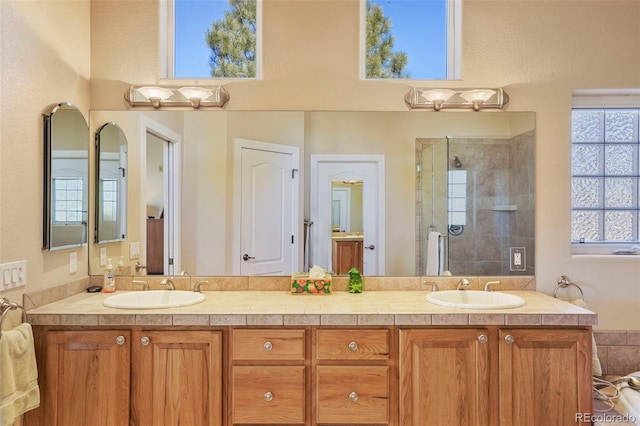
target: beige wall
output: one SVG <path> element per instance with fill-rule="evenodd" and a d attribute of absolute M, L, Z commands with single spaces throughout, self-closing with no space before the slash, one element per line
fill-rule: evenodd
<path fill-rule="evenodd" d="M 570 199 L 570 110 L 572 89 L 640 87 L 640 1 L 496 1 L 470 0 L 464 2 L 462 81 L 437 84 L 425 81 L 423 85 L 461 87 L 504 87 L 510 96 L 509 111 L 536 111 L 537 139 L 537 173 L 536 258 L 538 289 L 551 293 L 558 275 L 565 274 L 583 286 L 589 306 L 599 313 L 601 328 L 640 329 L 640 258 L 603 257 L 571 257 L 569 241 Z M 87 110 L 125 109 L 122 94 L 129 83 L 156 83 L 159 76 L 158 1 L 92 1 L 90 12 L 88 1 L 31 1 L 3 0 L 0 4 L 0 87 L 3 93 L 0 120 L 0 262 L 27 259 L 29 268 L 27 290 L 31 291 L 86 275 L 86 249 L 79 249 L 79 273 L 71 277 L 67 271 L 68 250 L 51 253 L 41 252 L 41 145 L 40 114 L 46 105 L 67 100 L 76 103 L 87 117 Z M 410 82 L 359 81 L 358 56 L 358 2 L 354 0 L 265 0 L 263 8 L 264 30 L 263 36 L 264 54 L 262 81 L 229 82 L 225 86 L 232 96 L 226 110 L 341 110 L 406 111 L 403 99 Z M 18 297 L 21 292 L 8 292 L 8 297 Z"/>

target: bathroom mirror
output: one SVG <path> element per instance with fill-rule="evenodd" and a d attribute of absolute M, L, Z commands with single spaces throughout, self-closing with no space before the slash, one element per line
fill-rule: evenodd
<path fill-rule="evenodd" d="M 122 240 L 126 239 L 127 207 L 127 139 L 122 129 L 113 121 L 100 126 L 95 135 L 96 154 L 95 159 L 95 210 L 96 214 L 95 233 L 96 243 L 102 243 Z"/>
<path fill-rule="evenodd" d="M 384 276 L 415 276 L 424 274 L 420 240 L 431 223 L 419 222 L 418 216 L 427 214 L 418 209 L 417 147 L 430 139 L 457 138 L 465 141 L 455 147 L 464 169 L 492 159 L 491 138 L 512 139 L 531 131 L 531 149 L 520 153 L 519 168 L 528 171 L 531 182 L 536 181 L 533 172 L 535 141 L 535 114 L 531 112 L 369 111 L 220 111 L 129 110 L 125 111 L 91 111 L 92 126 L 110 121 L 117 122 L 128 137 L 128 162 L 137 166 L 129 169 L 129 199 L 126 241 L 107 245 L 108 257 L 115 259 L 121 256 L 134 275 L 133 265 L 138 261 L 146 267 L 148 211 L 146 203 L 151 189 L 146 185 L 146 131 L 150 123 L 161 134 L 170 136 L 180 167 L 180 196 L 177 223 L 180 229 L 177 239 L 180 261 L 174 271 L 203 276 L 234 275 L 233 265 L 244 253 L 234 253 L 235 224 L 234 143 L 240 139 L 299 147 L 302 154 L 300 171 L 294 175 L 301 180 L 299 246 L 300 270 L 305 256 L 306 238 L 314 239 L 320 222 L 310 214 L 311 197 L 315 190 L 310 182 L 311 155 L 380 156 L 384 158 L 384 180 L 381 184 L 384 194 Z M 90 272 L 100 274 L 99 247 L 94 243 L 90 248 Z M 490 251 L 487 246 L 477 245 L 462 253 L 478 262 Z M 431 199 L 431 204 L 446 208 L 448 201 L 446 191 Z M 527 235 L 526 251 L 528 264 L 533 265 L 534 241 Z M 331 258 L 331 216 L 326 231 L 320 234 L 328 240 L 326 258 Z M 497 174 L 479 173 L 476 184 L 497 178 Z M 319 254 L 307 249 L 311 266 Z M 496 181 L 496 188 L 508 184 L 504 177 Z M 139 258 L 130 259 L 132 248 L 140 251 Z M 470 222 L 461 236 L 468 237 L 472 230 Z M 315 223 L 309 228 L 302 226 L 305 218 Z M 453 275 L 468 274 L 463 270 L 450 269 Z M 469 221 L 479 221 L 479 216 L 469 213 Z M 498 211 L 499 215 L 514 216 L 514 212 Z M 165 176 L 172 171 L 169 166 L 162 166 Z M 333 196 L 328 194 L 325 203 L 331 205 Z M 437 224 L 438 231 L 446 233 L 444 225 Z M 474 193 L 470 191 L 468 202 L 473 203 Z M 518 231 L 505 224 L 508 233 Z M 504 200 L 510 205 L 520 203 Z M 516 247 L 526 245 L 518 241 Z"/>
<path fill-rule="evenodd" d="M 88 236 L 89 134 L 87 122 L 80 111 L 72 103 L 60 103 L 49 109 L 43 116 L 44 155 L 43 192 L 44 196 L 43 209 L 43 249 L 53 250 L 79 246 L 87 243 Z"/>

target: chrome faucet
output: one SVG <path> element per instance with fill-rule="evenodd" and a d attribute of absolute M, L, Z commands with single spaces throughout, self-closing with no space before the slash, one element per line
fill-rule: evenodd
<path fill-rule="evenodd" d="M 148 291 L 149 290 L 149 286 L 147 282 L 146 281 L 138 280 L 132 280 L 132 284 L 136 284 L 141 285 L 143 286 L 142 290 L 144 291 Z"/>
<path fill-rule="evenodd" d="M 201 285 L 207 285 L 210 283 L 206 280 L 202 280 L 204 281 L 199 281 L 195 283 L 193 291 L 196 292 L 201 292 Z"/>
<path fill-rule="evenodd" d="M 462 278 L 458 283 L 456 289 L 459 290 L 466 290 L 470 284 L 470 283 L 466 278 Z"/>
<path fill-rule="evenodd" d="M 160 283 L 161 286 L 165 287 L 169 286 L 168 290 L 174 290 L 176 289 L 172 278 L 164 278 Z"/>
<path fill-rule="evenodd" d="M 438 285 L 434 282 L 429 282 L 425 281 L 422 283 L 426 285 L 429 284 L 431 285 L 431 292 L 435 292 L 439 290 L 439 289 Z"/>
<path fill-rule="evenodd" d="M 484 286 L 484 291 L 491 291 L 490 287 L 494 285 L 499 285 L 502 283 L 499 281 L 488 281 Z"/>

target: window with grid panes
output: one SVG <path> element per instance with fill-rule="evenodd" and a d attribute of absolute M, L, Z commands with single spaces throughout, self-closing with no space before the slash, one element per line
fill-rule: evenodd
<path fill-rule="evenodd" d="M 572 208 L 571 227 L 571 239 L 575 253 L 605 253 L 626 252 L 633 249 L 633 245 L 640 242 L 639 230 L 640 210 L 639 201 L 639 123 L 640 108 L 573 108 L 572 113 L 572 121 L 571 204 Z"/>

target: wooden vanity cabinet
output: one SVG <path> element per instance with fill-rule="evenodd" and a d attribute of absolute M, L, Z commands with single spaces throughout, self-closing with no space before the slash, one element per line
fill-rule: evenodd
<path fill-rule="evenodd" d="M 132 335 L 132 401 L 131 424 L 138 425 L 160 426 L 189 425 L 216 426 L 222 425 L 222 331 L 135 330 Z"/>
<path fill-rule="evenodd" d="M 304 425 L 309 423 L 308 393 L 309 371 L 307 329 L 249 329 L 231 328 L 230 333 L 230 356 L 229 387 L 227 404 L 228 410 L 228 421 L 230 425 L 255 424 Z"/>
<path fill-rule="evenodd" d="M 25 414 L 25 425 L 58 426 L 78 425 L 119 426 L 129 424 L 130 382 L 130 330 L 74 331 L 50 331 L 46 333 L 38 333 L 38 327 L 34 327 L 41 399 L 40 407 Z"/>
<path fill-rule="evenodd" d="M 458 425 L 481 425 L 526 426 L 583 424 L 576 421 L 576 413 L 592 413 L 590 329 L 494 328 L 405 329 L 400 331 L 400 424 Z"/>
<path fill-rule="evenodd" d="M 357 269 L 361 272 L 363 271 L 363 239 L 338 239 L 334 238 L 332 241 L 333 248 L 332 253 L 332 260 L 333 270 L 336 275 L 343 275 L 348 274 L 349 270 L 353 267 Z"/>
<path fill-rule="evenodd" d="M 396 395 L 395 366 L 393 330 L 389 329 L 331 329 L 315 328 L 314 333 L 314 370 L 312 391 L 313 399 L 314 424 L 320 425 L 341 424 L 396 425 Z"/>
<path fill-rule="evenodd" d="M 36 354 L 39 365 L 39 383 L 41 387 L 41 407 L 26 414 L 25 425 L 60 426 L 78 425 L 105 426 L 121 426 L 125 425 L 148 426 L 187 424 L 213 426 L 222 426 L 222 331 L 170 330 L 50 330 L 35 327 Z"/>

